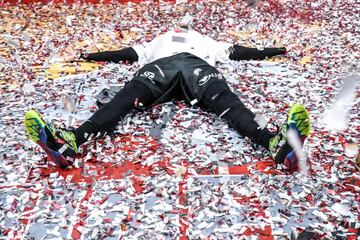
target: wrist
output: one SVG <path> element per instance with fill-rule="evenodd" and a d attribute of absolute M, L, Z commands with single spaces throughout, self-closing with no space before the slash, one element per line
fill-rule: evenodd
<path fill-rule="evenodd" d="M 89 54 L 84 52 L 80 52 L 79 59 L 87 59 L 89 56 Z"/>

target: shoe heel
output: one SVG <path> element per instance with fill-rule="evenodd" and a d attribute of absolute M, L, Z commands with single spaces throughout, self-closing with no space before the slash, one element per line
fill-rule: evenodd
<path fill-rule="evenodd" d="M 298 169 L 298 160 L 296 155 L 294 151 L 291 151 L 286 157 L 284 161 L 284 165 L 286 168 L 286 170 L 291 171 L 297 171 Z"/>
<path fill-rule="evenodd" d="M 64 156 L 63 156 L 58 152 L 53 150 L 48 147 L 47 146 L 47 145 L 40 141 L 38 141 L 38 145 L 42 147 L 42 148 L 45 152 L 51 161 L 55 163 L 58 167 L 65 168 L 69 166 L 71 166 L 70 165 L 67 160 L 66 160 Z"/>

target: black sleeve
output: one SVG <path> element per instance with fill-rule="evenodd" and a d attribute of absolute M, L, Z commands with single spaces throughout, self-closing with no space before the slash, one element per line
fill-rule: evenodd
<path fill-rule="evenodd" d="M 128 47 L 120 50 L 114 51 L 109 51 L 94 53 L 85 54 L 81 54 L 80 58 L 89 61 L 107 61 L 114 62 L 127 61 L 131 63 L 137 61 L 138 61 L 138 56 L 134 49 L 132 47 Z"/>
<path fill-rule="evenodd" d="M 287 49 L 283 48 L 264 48 L 263 50 L 259 50 L 256 48 L 249 48 L 238 45 L 234 45 L 230 50 L 230 53 L 229 58 L 232 60 L 251 60 L 249 59 L 255 60 L 259 60 L 271 57 L 277 55 L 285 54 Z"/>

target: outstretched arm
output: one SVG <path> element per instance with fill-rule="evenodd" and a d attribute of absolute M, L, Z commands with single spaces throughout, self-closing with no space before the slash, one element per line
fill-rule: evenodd
<path fill-rule="evenodd" d="M 278 55 L 285 54 L 287 50 L 283 47 L 284 48 L 264 48 L 263 50 L 259 50 L 256 48 L 249 48 L 238 45 L 234 45 L 231 50 L 229 57 L 232 60 L 251 60 L 249 59 L 255 60 L 259 60 L 267 58 Z"/>
<path fill-rule="evenodd" d="M 137 61 L 138 61 L 138 55 L 135 50 L 131 47 L 130 47 L 115 51 L 109 51 L 94 53 L 87 53 L 81 54 L 80 58 L 85 60 L 92 61 L 105 61 L 114 62 L 127 61 L 131 63 Z"/>

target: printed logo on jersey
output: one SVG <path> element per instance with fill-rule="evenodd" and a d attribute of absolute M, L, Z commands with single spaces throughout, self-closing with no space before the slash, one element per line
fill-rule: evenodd
<path fill-rule="evenodd" d="M 173 36 L 172 39 L 173 42 L 184 43 L 186 42 L 186 38 L 179 36 Z"/>
<path fill-rule="evenodd" d="M 142 74 L 140 74 L 140 77 L 143 77 L 149 79 L 154 85 L 155 83 L 153 80 L 155 76 L 155 75 L 154 73 L 149 71 L 146 71 Z"/>
<path fill-rule="evenodd" d="M 198 83 L 199 83 L 200 87 L 201 86 L 205 84 L 212 78 L 223 79 L 223 76 L 219 73 L 213 73 L 209 74 L 201 78 Z"/>
<path fill-rule="evenodd" d="M 199 75 L 202 70 L 200 68 L 196 68 L 193 72 L 193 73 L 195 76 L 199 76 Z"/>

